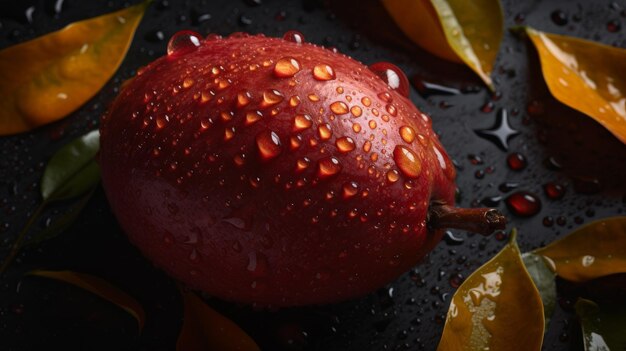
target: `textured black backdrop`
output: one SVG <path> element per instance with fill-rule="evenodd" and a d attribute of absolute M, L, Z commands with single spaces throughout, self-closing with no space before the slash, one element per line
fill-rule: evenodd
<path fill-rule="evenodd" d="M 159 0 L 149 8 L 123 66 L 99 95 L 65 120 L 26 134 L 0 138 L 0 257 L 4 257 L 11 242 L 39 201 L 38 188 L 44 165 L 54 151 L 73 138 L 97 126 L 99 117 L 122 80 L 131 76 L 136 68 L 165 53 L 167 38 L 181 28 L 226 35 L 237 30 L 277 36 L 292 28 L 302 32 L 308 41 L 334 47 L 366 63 L 389 60 L 403 68 L 408 75 L 462 89 L 467 93 L 454 96 L 422 96 L 413 88 L 410 95 L 415 104 L 433 117 L 434 126 L 459 169 L 460 206 L 470 206 L 487 197 L 511 218 L 508 228 L 518 227 L 521 249 L 529 250 L 549 242 L 592 219 L 623 214 L 626 202 L 626 147 L 593 121 L 553 100 L 541 78 L 535 51 L 527 43 L 506 32 L 494 73 L 498 94 L 493 98 L 467 68 L 444 62 L 417 48 L 402 35 L 377 1 L 256 0 L 196 1 Z M 173 281 L 151 266 L 125 238 L 110 211 L 103 193 L 99 188 L 75 226 L 58 238 L 24 250 L 5 276 L 0 279 L 0 350 L 66 349 L 173 350 L 181 320 L 181 304 Z M 332 305 L 274 311 L 258 311 L 213 299 L 208 302 L 243 327 L 266 350 L 357 350 L 436 349 L 453 288 L 449 280 L 467 276 L 503 246 L 507 235 L 497 235 L 486 238 L 454 232 L 464 243 L 442 242 L 425 261 L 387 287 L 357 300 Z M 626 1 L 593 0 L 581 1 L 503 0 L 506 27 L 524 23 L 543 30 L 586 38 L 621 47 L 626 47 Z M 123 1 L 34 0 L 0 1 L 0 49 L 60 28 L 71 22 L 109 12 L 130 4 Z M 146 307 L 147 321 L 143 335 L 137 336 L 134 320 L 117 308 L 80 289 L 53 281 L 23 276 L 24 272 L 35 268 L 75 270 L 101 276 L 135 296 Z M 561 300 L 545 340 L 544 350 L 582 350 L 579 328 L 571 309 L 572 295 L 582 290 L 560 282 Z M 473 132 L 492 126 L 501 107 L 510 111 L 512 127 L 522 132 L 510 142 L 510 152 L 520 152 L 528 158 L 528 168 L 518 173 L 507 168 L 506 153 Z M 540 197 L 543 207 L 539 214 L 529 218 L 514 217 L 496 197 L 508 195 L 498 189 L 503 182 L 512 182 Z M 541 187 L 550 180 L 565 185 L 565 196 L 559 200 L 549 200 Z M 35 227 L 44 228 L 68 204 L 59 204 L 46 213 Z M 556 10 L 562 10 L 566 23 L 551 18 Z M 493 112 L 480 111 L 487 101 L 494 105 Z M 548 215 L 556 222 L 550 227 L 542 223 Z"/>

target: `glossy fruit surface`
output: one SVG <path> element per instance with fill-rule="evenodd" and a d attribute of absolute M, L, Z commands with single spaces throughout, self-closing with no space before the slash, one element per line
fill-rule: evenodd
<path fill-rule="evenodd" d="M 168 46 L 168 55 L 153 62 L 127 83 L 102 120 L 100 161 L 105 189 L 114 212 L 127 235 L 153 262 L 183 282 L 226 300 L 280 306 L 335 302 L 364 294 L 380 287 L 414 265 L 440 241 L 443 232 L 427 230 L 427 212 L 432 200 L 453 205 L 455 169 L 431 128 L 431 119 L 364 65 L 350 58 L 313 45 L 273 38 L 236 34 L 224 39 L 214 37 L 196 43 L 198 37 L 186 31 Z"/>

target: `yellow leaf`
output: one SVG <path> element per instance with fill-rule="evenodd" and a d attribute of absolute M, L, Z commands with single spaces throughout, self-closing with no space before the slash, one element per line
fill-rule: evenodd
<path fill-rule="evenodd" d="M 577 38 L 542 32 L 526 26 L 526 32 L 536 48 L 540 58 L 542 72 L 547 85 L 552 95 L 561 102 L 591 117 L 604 126 L 622 142 L 626 144 L 626 49 L 617 48 Z"/>
<path fill-rule="evenodd" d="M 626 273 L 626 216 L 613 217 L 592 222 L 580 228 L 563 238 L 533 252 L 547 257 L 551 267 L 556 274 L 564 279 L 575 282 L 582 282 L 616 273 Z"/>
<path fill-rule="evenodd" d="M 464 63 L 470 67 L 487 85 L 490 89 L 494 89 L 492 80 L 490 76 L 498 51 L 503 32 L 503 18 L 501 6 L 498 0 L 382 0 L 385 7 L 395 21 L 407 36 L 424 49 L 437 56 L 453 62 Z"/>
<path fill-rule="evenodd" d="M 539 294 L 523 263 L 518 246 L 515 241 L 515 232 L 512 233 L 511 240 L 498 254 L 468 277 L 455 293 L 450 304 L 442 337 L 437 351 L 450 351 L 467 350 L 471 351 L 494 350 L 510 350 L 537 351 L 541 349 L 544 330 L 544 318 L 543 305 Z"/>
<path fill-rule="evenodd" d="M 138 326 L 141 332 L 145 323 L 145 312 L 139 303 L 132 297 L 106 281 L 100 278 L 86 274 L 69 271 L 55 271 L 35 270 L 28 273 L 30 275 L 53 279 L 65 282 L 81 288 L 90 292 L 116 305 L 126 311 L 137 320 Z"/>
<path fill-rule="evenodd" d="M 176 351 L 204 351 L 209 350 L 232 351 L 259 351 L 260 349 L 254 341 L 242 330 L 233 322 L 215 311 L 207 305 L 198 297 L 192 292 L 186 292 L 181 289 L 184 305 L 184 322 L 176 346 Z"/>
<path fill-rule="evenodd" d="M 121 63 L 129 47 L 137 27 L 150 1 L 144 1 L 143 3 L 109 14 L 73 23 L 60 30 L 0 51 L 0 96 L 0 135 L 14 134 L 27 131 L 39 126 L 61 119 L 77 109 L 97 93 L 113 75 Z"/>

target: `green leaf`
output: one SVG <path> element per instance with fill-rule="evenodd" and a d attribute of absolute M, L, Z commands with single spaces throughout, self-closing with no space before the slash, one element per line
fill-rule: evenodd
<path fill-rule="evenodd" d="M 547 257 L 551 269 L 559 276 L 564 279 L 575 282 L 583 282 L 600 277 L 618 273 L 626 273 L 626 216 L 601 219 L 590 223 L 576 230 L 565 237 L 545 247 L 535 250 L 533 253 Z"/>
<path fill-rule="evenodd" d="M 36 270 L 28 273 L 29 275 L 47 278 L 62 281 L 73 285 L 88 291 L 116 305 L 126 311 L 137 320 L 139 331 L 141 331 L 145 323 L 145 313 L 141 305 L 131 296 L 101 278 L 87 274 L 68 271 L 54 271 Z"/>
<path fill-rule="evenodd" d="M 180 290 L 184 304 L 184 318 L 183 325 L 178 338 L 176 348 L 177 351 L 200 351 L 209 350 L 232 351 L 259 351 L 260 349 L 256 343 L 242 330 L 234 323 L 211 308 L 200 299 L 197 295 L 192 292 L 185 291 L 181 288 Z"/>
<path fill-rule="evenodd" d="M 99 130 L 94 130 L 74 140 L 60 149 L 50 160 L 45 170 L 41 183 L 41 194 L 45 202 L 67 199 L 81 195 L 96 185 L 100 179 L 100 169 L 95 161 L 95 157 L 99 149 Z"/>
<path fill-rule="evenodd" d="M 519 249 L 515 241 L 516 232 L 513 231 L 510 242 L 494 257 L 469 276 L 456 292 L 452 299 L 442 337 L 438 347 L 438 351 L 449 351 L 468 350 L 472 351 L 495 350 L 512 350 L 537 351 L 541 349 L 544 331 L 544 313 L 540 295 L 526 269 L 522 260 Z"/>
<path fill-rule="evenodd" d="M 54 238 L 69 228 L 77 219 L 84 208 L 92 197 L 95 189 L 85 194 L 64 210 L 64 213 L 57 218 L 48 227 L 37 233 L 31 238 L 25 242 L 25 245 L 35 245 L 40 243 L 43 241 Z"/>
<path fill-rule="evenodd" d="M 589 300 L 579 299 L 575 306 L 576 312 L 580 319 L 583 333 L 584 346 L 586 351 L 621 351 L 626 350 L 626 304 L 606 306 L 600 306 Z"/>
<path fill-rule="evenodd" d="M 524 253 L 522 256 L 523 262 L 539 293 L 544 307 L 545 325 L 548 325 L 555 308 L 557 295 L 555 278 L 556 276 L 554 272 L 548 267 L 544 257 L 531 253 Z"/>
<path fill-rule="evenodd" d="M 493 82 L 490 76 L 493 68 L 503 34 L 503 17 L 502 10 L 499 0 L 382 0 L 383 4 L 393 19 L 408 37 L 424 49 L 437 56 L 453 62 L 465 63 L 481 78 L 490 89 L 494 89 Z"/>

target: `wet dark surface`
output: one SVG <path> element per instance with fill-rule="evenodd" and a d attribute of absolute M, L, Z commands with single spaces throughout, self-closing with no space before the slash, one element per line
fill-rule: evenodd
<path fill-rule="evenodd" d="M 506 32 L 494 74 L 498 93 L 493 97 L 468 68 L 439 60 L 413 45 L 398 31 L 377 1 L 242 1 L 158 1 L 151 6 L 140 26 L 123 66 L 99 95 L 67 119 L 26 134 L 0 138 L 0 256 L 4 257 L 11 242 L 39 203 L 39 182 L 45 163 L 57 149 L 76 136 L 97 127 L 99 117 L 122 81 L 133 75 L 135 69 L 164 54 L 168 37 L 181 28 L 224 35 L 237 31 L 279 36 L 293 28 L 303 33 L 307 41 L 335 48 L 367 64 L 385 60 L 398 65 L 412 78 L 411 97 L 416 105 L 432 116 L 434 127 L 457 166 L 461 206 L 485 205 L 498 207 L 511 219 L 508 228 L 518 227 L 520 247 L 525 251 L 541 246 L 594 219 L 624 214 L 626 198 L 626 147 L 591 119 L 557 102 L 550 96 L 541 77 L 536 54 L 527 42 Z M 173 350 L 181 322 L 181 303 L 173 281 L 154 268 L 127 241 L 111 212 L 100 188 L 73 227 L 58 238 L 24 250 L 0 282 L 0 350 L 66 349 Z M 357 300 L 332 305 L 262 312 L 212 299 L 209 303 L 244 328 L 265 350 L 357 350 L 436 349 L 450 298 L 458 284 L 506 243 L 507 235 L 502 233 L 485 238 L 454 231 L 420 264 L 387 287 Z M 506 27 L 524 23 L 546 31 L 564 33 L 626 48 L 626 1 L 504 1 Z M 23 1 L 0 1 L 0 48 L 56 30 L 71 22 L 112 11 L 128 4 L 121 1 Z M 123 311 L 85 291 L 54 281 L 22 276 L 34 268 L 74 270 L 99 275 L 137 298 L 146 309 L 147 321 L 143 333 L 138 337 L 134 320 Z M 582 350 L 579 328 L 571 309 L 572 298 L 562 297 L 544 341 L 544 350 Z M 561 281 L 560 295 L 597 294 L 615 298 L 625 285 L 621 277 L 605 282 L 580 288 Z M 507 110 L 510 127 L 519 132 L 504 143 L 481 137 L 477 131 L 493 129 L 502 108 Z M 520 216 L 507 198 L 516 191 L 540 201 L 540 213 Z M 61 202 L 47 210 L 35 227 L 43 228 L 69 205 Z M 507 155 L 516 152 L 525 156 L 526 167 L 514 156 L 507 161 Z M 446 86 L 443 90 L 422 81 Z"/>

